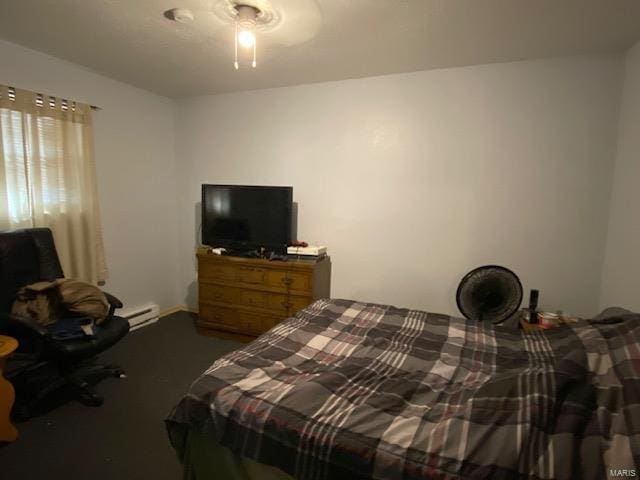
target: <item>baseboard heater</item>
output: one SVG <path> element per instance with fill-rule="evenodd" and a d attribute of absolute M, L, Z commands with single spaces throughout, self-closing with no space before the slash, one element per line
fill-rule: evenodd
<path fill-rule="evenodd" d="M 159 315 L 159 306 L 156 304 L 149 304 L 144 306 L 143 306 L 136 309 L 123 312 L 120 316 L 121 316 L 129 321 L 131 331 L 149 325 L 158 321 Z"/>

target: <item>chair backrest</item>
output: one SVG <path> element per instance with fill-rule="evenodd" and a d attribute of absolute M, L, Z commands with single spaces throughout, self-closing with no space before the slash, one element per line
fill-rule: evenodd
<path fill-rule="evenodd" d="M 18 290 L 25 286 L 39 281 L 56 279 L 64 277 L 51 231 L 47 228 L 33 228 L 0 233 L 0 313 L 6 313 L 10 311 Z"/>

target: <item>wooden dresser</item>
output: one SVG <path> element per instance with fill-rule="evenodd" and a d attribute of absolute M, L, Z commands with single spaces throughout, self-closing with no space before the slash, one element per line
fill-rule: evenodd
<path fill-rule="evenodd" d="M 216 255 L 207 253 L 206 249 L 198 249 L 199 316 L 197 327 L 203 333 L 213 333 L 206 330 L 221 331 L 250 336 L 256 336 L 268 330 L 281 321 L 302 309 L 317 299 L 330 297 L 330 287 L 331 265 L 329 256 L 318 261 L 310 260 L 269 261 L 269 260 Z"/>

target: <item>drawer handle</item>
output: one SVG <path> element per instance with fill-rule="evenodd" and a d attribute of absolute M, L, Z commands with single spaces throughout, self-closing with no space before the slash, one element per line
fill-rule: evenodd
<path fill-rule="evenodd" d="M 289 302 L 282 302 L 282 306 L 286 309 L 292 308 L 293 304 Z"/>
<path fill-rule="evenodd" d="M 292 284 L 294 280 L 291 278 L 286 277 L 281 279 L 282 283 L 288 286 Z"/>
<path fill-rule="evenodd" d="M 224 292 L 218 292 L 214 293 L 214 299 L 218 299 L 222 298 L 224 294 L 222 293 Z"/>

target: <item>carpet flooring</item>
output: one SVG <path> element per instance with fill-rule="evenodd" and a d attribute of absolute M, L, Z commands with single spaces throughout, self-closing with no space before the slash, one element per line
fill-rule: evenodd
<path fill-rule="evenodd" d="M 99 357 L 100 362 L 118 364 L 126 370 L 128 379 L 107 378 L 97 385 L 96 389 L 105 399 L 104 404 L 96 409 L 71 401 L 43 415 L 16 425 L 21 435 L 17 441 L 0 447 L 0 478 L 20 480 L 56 480 L 60 479 L 89 480 L 113 480 L 117 479 L 138 480 L 180 480 L 181 467 L 168 441 L 163 421 L 196 377 L 221 356 L 240 347 L 240 343 L 201 336 L 196 333 L 193 323 L 195 315 L 179 312 L 163 318 L 156 323 L 132 332 L 116 345 Z"/>

